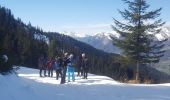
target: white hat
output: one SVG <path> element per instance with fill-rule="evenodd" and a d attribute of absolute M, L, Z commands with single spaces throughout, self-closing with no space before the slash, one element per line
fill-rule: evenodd
<path fill-rule="evenodd" d="M 82 53 L 82 57 L 85 57 L 85 53 Z"/>
<path fill-rule="evenodd" d="M 70 54 L 69 58 L 73 58 L 73 54 Z"/>
<path fill-rule="evenodd" d="M 65 54 L 64 52 L 64 56 L 67 56 L 68 55 L 67 51 Z"/>
<path fill-rule="evenodd" d="M 8 60 L 8 59 L 7 55 L 3 55 L 3 57 L 2 57 L 5 61 L 6 63 Z"/>

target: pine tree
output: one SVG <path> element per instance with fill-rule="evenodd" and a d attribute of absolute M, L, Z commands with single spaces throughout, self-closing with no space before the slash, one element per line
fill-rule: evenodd
<path fill-rule="evenodd" d="M 161 26 L 162 26 L 166 23 L 162 21 L 162 20 L 158 18 L 161 13 L 159 12 L 163 9 L 161 8 L 157 9 L 153 11 L 149 11 L 148 8 L 151 6 L 145 2 L 147 1 L 145 0 L 121 0 L 126 4 L 128 5 L 128 9 L 126 9 L 123 11 L 121 11 L 119 10 L 120 15 L 122 16 L 125 21 L 126 22 L 121 22 L 113 18 L 114 21 L 113 30 L 120 34 L 120 38 L 112 37 L 111 37 L 113 41 L 113 44 L 123 50 L 122 54 L 130 59 L 136 66 L 136 80 L 139 80 L 139 66 L 142 64 L 156 63 L 159 62 L 160 57 L 162 57 L 164 52 L 166 52 L 161 49 L 165 46 L 164 45 L 163 43 L 167 40 L 163 40 L 159 41 L 159 40 L 155 38 L 155 35 L 159 33 L 161 30 Z"/>
<path fill-rule="evenodd" d="M 49 58 L 52 58 L 56 56 L 57 52 L 57 43 L 56 45 L 57 42 L 55 38 L 53 38 L 50 42 L 48 49 L 48 54 Z"/>

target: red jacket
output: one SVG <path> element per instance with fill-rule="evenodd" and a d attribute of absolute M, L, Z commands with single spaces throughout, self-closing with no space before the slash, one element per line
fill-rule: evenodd
<path fill-rule="evenodd" d="M 52 60 L 49 60 L 47 63 L 47 68 L 50 68 L 48 69 L 52 68 Z"/>

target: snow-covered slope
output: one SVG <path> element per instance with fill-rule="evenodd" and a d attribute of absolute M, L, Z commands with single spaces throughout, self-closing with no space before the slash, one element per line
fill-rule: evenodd
<path fill-rule="evenodd" d="M 89 78 L 87 80 L 76 77 L 76 78 L 75 82 L 68 83 L 60 85 L 58 80 L 55 80 L 55 78 L 40 78 L 38 74 L 39 71 L 35 69 L 32 69 L 21 67 L 22 68 L 18 71 L 19 77 L 15 75 L 4 76 L 0 75 L 0 96 L 1 100 L 170 100 L 170 84 L 145 85 L 145 84 L 136 85 L 130 84 L 126 84 L 120 83 L 115 81 L 110 78 L 103 76 L 99 76 L 90 74 Z"/>
<path fill-rule="evenodd" d="M 119 83 L 108 77 L 104 76 L 99 76 L 91 74 L 89 74 L 88 80 L 84 79 L 83 79 L 80 77 L 76 77 L 75 79 L 76 81 L 71 83 L 71 84 L 75 84 L 80 85 L 84 84 L 86 85 L 101 84 L 119 84 Z M 55 84 L 60 84 L 60 80 L 55 80 L 55 78 L 39 78 L 39 71 L 35 69 L 25 68 L 21 68 L 18 72 L 20 77 L 23 77 L 29 79 L 33 79 L 35 81 L 44 83 Z M 70 83 L 66 83 L 66 84 L 70 84 Z"/>
<path fill-rule="evenodd" d="M 45 41 L 48 45 L 49 43 L 49 38 L 44 35 L 43 35 L 40 33 L 35 33 L 34 36 L 35 39 Z"/>

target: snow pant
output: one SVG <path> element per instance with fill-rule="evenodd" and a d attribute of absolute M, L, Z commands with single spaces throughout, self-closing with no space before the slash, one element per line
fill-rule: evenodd
<path fill-rule="evenodd" d="M 83 73 L 84 79 L 87 79 L 88 75 L 88 68 L 84 68 L 84 72 Z"/>
<path fill-rule="evenodd" d="M 82 77 L 83 75 L 83 68 L 79 66 L 78 67 L 78 72 L 77 76 L 80 76 L 80 73 Z"/>
<path fill-rule="evenodd" d="M 53 77 L 53 68 L 49 68 L 48 71 L 48 77 Z"/>
<path fill-rule="evenodd" d="M 39 74 L 41 78 L 42 76 L 42 72 L 44 69 L 44 76 L 46 76 L 46 69 L 44 68 L 40 68 Z"/>
<path fill-rule="evenodd" d="M 66 65 L 62 70 L 62 75 L 60 84 L 64 84 L 65 83 L 66 71 L 67 70 Z"/>
<path fill-rule="evenodd" d="M 72 81 L 75 81 L 74 70 L 75 70 L 73 66 L 67 66 L 68 79 L 69 82 L 70 80 L 70 74 L 72 74 Z"/>
<path fill-rule="evenodd" d="M 59 77 L 59 73 L 62 78 L 62 74 L 61 69 L 56 69 L 56 79 L 57 81 Z"/>

